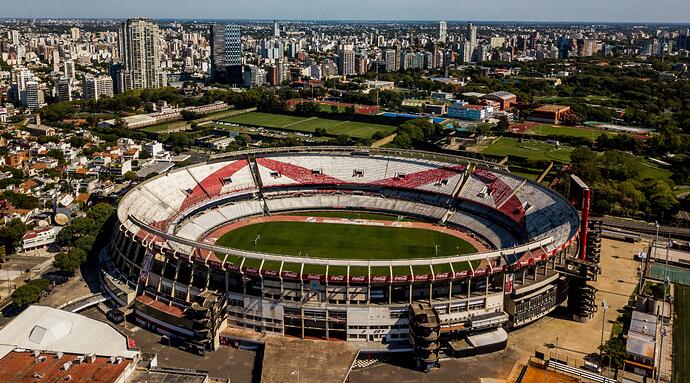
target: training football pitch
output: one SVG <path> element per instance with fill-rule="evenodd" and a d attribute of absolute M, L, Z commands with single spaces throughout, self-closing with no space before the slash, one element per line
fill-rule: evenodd
<path fill-rule="evenodd" d="M 290 131 L 309 133 L 315 132 L 317 128 L 321 128 L 325 129 L 327 134 L 332 136 L 345 135 L 355 138 L 369 139 L 377 132 L 382 132 L 387 135 L 391 134 L 395 131 L 396 127 L 388 125 L 349 121 L 335 120 L 312 117 L 304 117 L 289 115 L 255 112 L 237 116 L 222 120 L 225 122 Z"/>
<path fill-rule="evenodd" d="M 376 259 L 395 259 L 426 258 L 438 256 L 446 256 L 476 252 L 475 248 L 465 240 L 445 233 L 426 229 L 322 223 L 288 222 L 266 222 L 241 227 L 227 233 L 217 240 L 217 245 L 244 250 L 321 258 Z"/>

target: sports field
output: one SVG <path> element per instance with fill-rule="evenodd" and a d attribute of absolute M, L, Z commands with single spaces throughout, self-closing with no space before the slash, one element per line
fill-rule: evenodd
<path fill-rule="evenodd" d="M 601 135 L 607 133 L 600 129 L 584 127 L 576 127 L 560 126 L 544 124 L 540 124 L 529 129 L 528 130 L 529 133 L 542 136 L 555 135 L 560 135 L 576 137 L 590 138 L 594 140 Z M 608 133 L 610 136 L 616 133 Z"/>
<path fill-rule="evenodd" d="M 688 369 L 690 365 L 690 287 L 675 284 L 674 310 L 676 315 L 673 325 L 672 336 L 673 334 L 673 382 L 686 382 L 690 381 L 690 372 Z"/>
<path fill-rule="evenodd" d="M 570 147 L 562 145 L 560 147 L 539 141 L 526 141 L 520 142 L 520 139 L 501 137 L 494 143 L 482 150 L 481 153 L 486 154 L 505 156 L 508 155 L 526 158 L 532 160 L 541 160 L 556 161 L 566 163 L 570 163 L 570 155 L 573 149 Z"/>
<path fill-rule="evenodd" d="M 410 228 L 320 223 L 286 222 L 267 222 L 240 227 L 226 234 L 217 240 L 218 245 L 245 250 L 324 258 L 375 259 L 397 259 L 422 258 L 472 253 L 477 251 L 474 247 L 462 239 L 438 231 Z"/>
<path fill-rule="evenodd" d="M 333 120 L 314 117 L 304 117 L 288 115 L 254 112 L 221 120 L 226 122 L 290 131 L 296 131 L 308 133 L 313 133 L 318 128 L 323 128 L 330 136 L 347 135 L 351 137 L 367 139 L 371 138 L 374 133 L 381 131 L 387 135 L 393 133 L 396 128 L 395 126 L 349 121 Z"/>

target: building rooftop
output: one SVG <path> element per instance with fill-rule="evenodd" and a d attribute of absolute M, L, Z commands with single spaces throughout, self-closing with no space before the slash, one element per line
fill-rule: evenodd
<path fill-rule="evenodd" d="M 208 373 L 206 373 L 195 371 L 188 371 L 180 369 L 153 369 L 149 370 L 136 370 L 127 380 L 128 383 L 205 383 L 209 381 Z"/>
<path fill-rule="evenodd" d="M 128 365 L 132 363 L 131 359 L 123 359 L 116 361 L 107 357 L 97 357 L 90 361 L 85 359 L 77 362 L 77 358 L 84 358 L 79 354 L 34 353 L 29 351 L 12 351 L 0 359 L 0 381 L 16 383 L 54 383 L 68 381 L 82 383 L 114 383 L 120 379 Z"/>
<path fill-rule="evenodd" d="M 539 107 L 533 110 L 540 112 L 547 112 L 552 113 L 561 112 L 565 110 L 570 108 L 569 106 L 561 105 L 547 104 L 549 105 L 544 105 Z"/>
<path fill-rule="evenodd" d="M 0 358 L 16 349 L 39 350 L 46 352 L 58 352 L 78 354 L 94 354 L 98 356 L 118 356 L 128 358 L 133 358 L 138 355 L 138 351 L 129 349 L 127 337 L 108 324 L 77 314 L 49 307 L 35 305 L 29 307 L 7 325 L 0 332 Z"/>
<path fill-rule="evenodd" d="M 175 306 L 168 305 L 163 302 L 154 299 L 146 295 L 141 295 L 137 297 L 136 296 L 136 300 L 145 305 L 152 307 L 157 310 L 164 312 L 173 316 L 181 318 L 185 316 L 183 310 Z"/>

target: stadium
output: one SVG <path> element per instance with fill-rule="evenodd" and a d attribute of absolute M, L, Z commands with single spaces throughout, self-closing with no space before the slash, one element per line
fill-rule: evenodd
<path fill-rule="evenodd" d="M 574 206 L 559 194 L 532 181 L 513 175 L 496 163 L 420 151 L 345 147 L 297 147 L 249 150 L 216 156 L 204 163 L 170 171 L 135 186 L 122 198 L 117 211 L 118 224 L 103 263 L 102 279 L 108 293 L 144 327 L 208 349 L 226 341 L 227 328 L 305 338 L 362 342 L 368 349 L 416 351 L 420 361 L 434 364 L 442 347 L 447 354 L 463 356 L 505 347 L 508 330 L 528 324 L 552 312 L 568 295 L 567 259 L 577 258 L 580 221 Z"/>

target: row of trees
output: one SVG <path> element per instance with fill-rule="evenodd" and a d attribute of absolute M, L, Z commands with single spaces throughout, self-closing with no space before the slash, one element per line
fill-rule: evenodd
<path fill-rule="evenodd" d="M 641 213 L 646 217 L 654 217 L 660 219 L 664 217 L 671 218 L 678 208 L 678 202 L 670 182 L 664 179 L 644 178 L 642 174 L 642 166 L 638 157 L 618 150 L 609 150 L 602 153 L 595 152 L 587 148 L 581 147 L 575 149 L 571 155 L 572 171 L 583 179 L 593 190 L 594 198 L 592 208 L 593 212 L 609 214 L 613 213 L 631 216 Z"/>
<path fill-rule="evenodd" d="M 114 213 L 114 208 L 108 204 L 104 203 L 100 203 L 93 206 L 86 211 L 86 216 L 75 218 L 70 225 L 62 229 L 58 235 L 57 241 L 66 246 L 69 250 L 65 252 L 61 252 L 56 255 L 54 259 L 53 265 L 57 268 L 69 274 L 73 274 L 87 258 L 90 253 L 99 247 L 95 246 L 105 226 Z"/>

